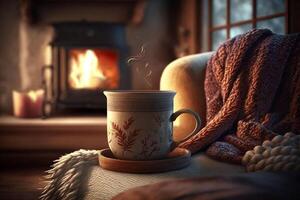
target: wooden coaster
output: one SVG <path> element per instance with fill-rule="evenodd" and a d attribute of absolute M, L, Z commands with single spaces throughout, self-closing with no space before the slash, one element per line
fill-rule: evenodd
<path fill-rule="evenodd" d="M 182 148 L 177 148 L 173 150 L 175 151 L 170 152 L 165 159 L 153 160 L 142 161 L 128 160 L 121 160 L 114 157 L 110 149 L 104 149 L 100 151 L 99 156 L 99 165 L 104 169 L 121 172 L 134 173 L 154 173 L 163 172 L 181 169 L 186 167 L 190 164 L 191 158 L 191 154 L 189 150 Z"/>

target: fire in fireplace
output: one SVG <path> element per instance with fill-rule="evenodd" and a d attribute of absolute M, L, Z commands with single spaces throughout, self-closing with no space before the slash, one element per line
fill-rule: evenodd
<path fill-rule="evenodd" d="M 62 111 L 90 109 L 102 109 L 106 108 L 106 103 L 105 98 L 102 92 L 105 90 L 120 89 L 130 89 L 131 85 L 131 80 L 130 71 L 126 64 L 127 54 L 127 47 L 124 26 L 118 24 L 96 23 L 89 23 L 84 21 L 82 22 L 74 22 L 54 24 L 55 36 L 51 44 L 52 63 L 44 68 L 43 72 L 44 78 L 44 84 L 46 92 L 46 100 L 44 104 L 44 112 L 47 116 L 50 113 L 59 113 Z"/>
<path fill-rule="evenodd" d="M 118 65 L 118 56 L 117 52 L 110 50 L 103 50 L 81 49 L 72 49 L 69 53 L 70 62 L 69 65 L 68 83 L 72 89 L 114 89 L 119 87 L 119 81 L 120 77 Z"/>

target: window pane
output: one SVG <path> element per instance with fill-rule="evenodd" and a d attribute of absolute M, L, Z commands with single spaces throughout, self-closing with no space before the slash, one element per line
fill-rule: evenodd
<path fill-rule="evenodd" d="M 231 0 L 230 3 L 230 17 L 231 23 L 237 22 L 245 20 L 248 20 L 252 18 L 252 0 Z"/>
<path fill-rule="evenodd" d="M 212 34 L 212 50 L 216 50 L 220 44 L 226 40 L 226 30 L 224 29 L 220 29 L 222 30 L 214 31 Z"/>
<path fill-rule="evenodd" d="M 285 17 L 276 17 L 278 18 L 268 19 L 270 20 L 265 20 L 257 22 L 257 27 L 260 28 L 267 28 L 271 30 L 276 33 L 284 34 L 285 32 Z"/>
<path fill-rule="evenodd" d="M 226 24 L 226 0 L 213 0 L 212 7 L 212 16 L 213 26 L 223 25 Z"/>
<path fill-rule="evenodd" d="M 285 10 L 285 0 L 257 0 L 257 16 L 265 16 L 270 15 L 275 13 L 284 12 Z"/>
<path fill-rule="evenodd" d="M 230 37 L 235 37 L 235 36 L 246 32 L 251 29 L 252 29 L 252 25 L 250 22 L 249 24 L 239 25 L 241 26 L 232 27 L 230 30 Z"/>

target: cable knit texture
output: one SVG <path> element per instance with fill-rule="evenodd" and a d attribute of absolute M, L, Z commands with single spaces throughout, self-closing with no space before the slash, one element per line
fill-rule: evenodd
<path fill-rule="evenodd" d="M 246 151 L 253 149 L 256 145 L 260 145 L 265 140 L 271 139 L 278 134 L 283 134 L 289 131 L 299 134 L 300 126 L 300 38 L 299 34 L 287 35 L 281 35 L 275 34 L 266 29 L 255 29 L 227 41 L 220 46 L 216 52 L 208 62 L 205 80 L 205 89 L 207 109 L 207 124 L 201 131 L 189 140 L 180 145 L 189 149 L 194 153 L 207 147 L 207 154 L 212 157 L 220 160 L 240 164 L 243 156 Z"/>

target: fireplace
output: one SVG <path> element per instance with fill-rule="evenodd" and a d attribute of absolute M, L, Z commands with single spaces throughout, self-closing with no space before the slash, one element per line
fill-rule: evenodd
<path fill-rule="evenodd" d="M 53 40 L 50 44 L 51 48 L 52 61 L 50 65 L 46 65 L 43 70 L 44 86 L 46 93 L 46 99 L 44 105 L 44 112 L 46 116 L 52 114 L 70 111 L 99 110 L 106 108 L 106 101 L 102 92 L 105 90 L 126 89 L 130 89 L 131 85 L 131 75 L 126 63 L 127 55 L 127 50 L 125 30 L 123 25 L 110 23 L 92 23 L 84 21 L 80 22 L 59 23 L 53 24 L 55 31 L 55 36 Z"/>

